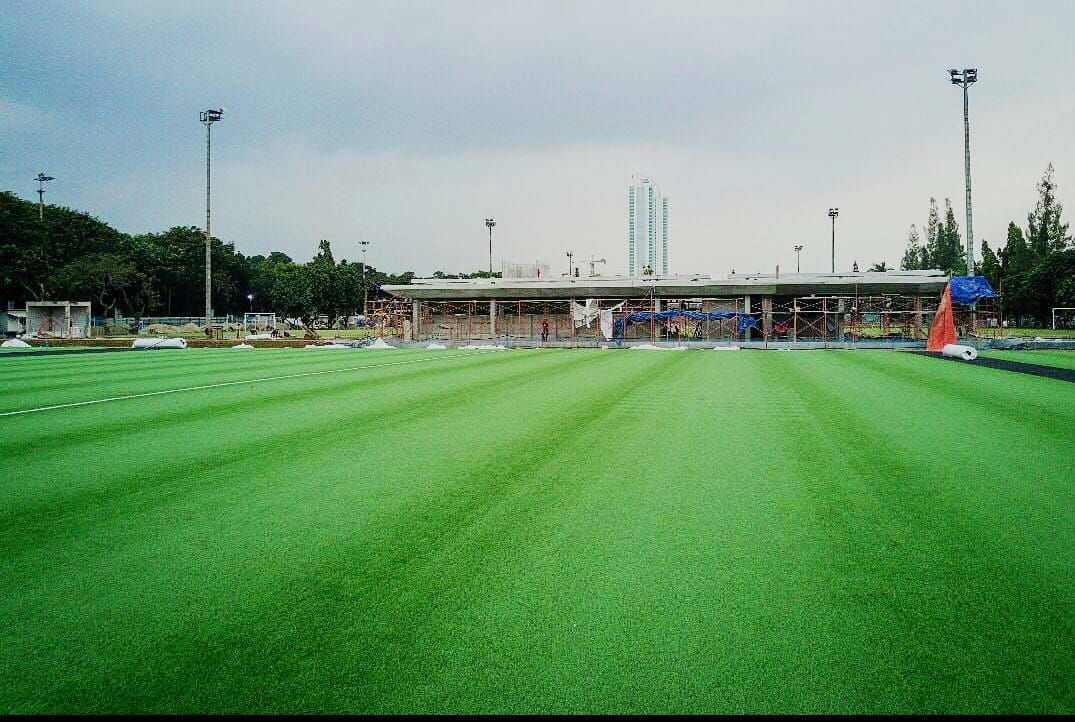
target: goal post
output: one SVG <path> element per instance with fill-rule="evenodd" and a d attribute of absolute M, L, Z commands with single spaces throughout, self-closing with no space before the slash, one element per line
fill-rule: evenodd
<path fill-rule="evenodd" d="M 261 332 L 274 330 L 277 325 L 276 313 L 246 312 L 243 318 L 243 327 L 246 332 Z"/>
<path fill-rule="evenodd" d="M 1075 328 L 1075 307 L 1055 307 L 1051 309 L 1052 315 L 1052 320 L 1051 327 L 1053 330 L 1062 329 L 1068 329 Z"/>

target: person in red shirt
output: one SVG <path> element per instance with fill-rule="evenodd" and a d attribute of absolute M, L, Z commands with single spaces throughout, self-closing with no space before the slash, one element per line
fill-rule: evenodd
<path fill-rule="evenodd" d="M 549 325 L 547 317 L 546 319 L 543 319 L 541 326 L 541 334 L 542 342 L 545 343 L 548 341 L 549 329 Z"/>

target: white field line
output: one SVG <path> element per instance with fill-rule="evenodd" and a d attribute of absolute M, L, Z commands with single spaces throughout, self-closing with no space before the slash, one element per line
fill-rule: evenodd
<path fill-rule="evenodd" d="M 77 407 L 111 402 L 188 392 L 239 385 L 292 379 L 378 368 L 458 358 L 466 358 L 492 352 L 481 351 L 428 358 L 415 359 L 334 369 L 322 370 L 216 383 L 103 398 L 84 401 L 66 403 L 12 411 L 0 412 L 0 417 L 16 416 L 60 409 Z"/>

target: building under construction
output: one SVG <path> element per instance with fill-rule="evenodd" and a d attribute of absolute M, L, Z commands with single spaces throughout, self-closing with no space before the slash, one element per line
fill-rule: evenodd
<path fill-rule="evenodd" d="M 647 343 L 798 345 L 810 346 L 847 345 L 922 345 L 949 277 L 939 271 L 891 271 L 823 274 L 733 275 L 721 279 L 706 276 L 590 277 L 479 279 L 416 279 L 409 285 L 386 285 L 381 289 L 389 296 L 371 304 L 370 321 L 386 332 L 410 341 L 434 341 L 457 344 L 476 341 L 525 346 L 541 344 L 575 346 L 620 345 Z M 956 325 L 961 336 L 992 335 L 1001 324 L 998 305 L 989 300 L 972 307 L 956 307 Z"/>

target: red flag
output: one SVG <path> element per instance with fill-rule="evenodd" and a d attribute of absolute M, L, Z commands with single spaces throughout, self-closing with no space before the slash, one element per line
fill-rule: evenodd
<path fill-rule="evenodd" d="M 940 352 L 946 344 L 953 344 L 957 342 L 957 336 L 954 325 L 951 298 L 950 283 L 946 287 L 931 325 L 926 347 L 928 351 Z"/>

